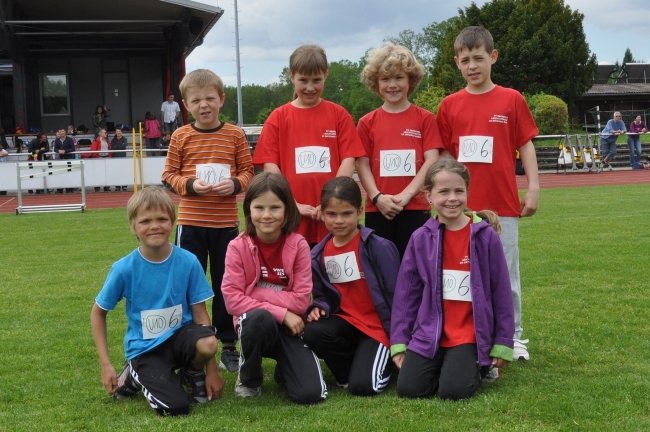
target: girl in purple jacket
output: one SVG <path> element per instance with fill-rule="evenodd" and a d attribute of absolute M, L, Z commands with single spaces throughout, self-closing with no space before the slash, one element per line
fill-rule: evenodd
<path fill-rule="evenodd" d="M 395 364 L 400 370 L 397 383 L 398 396 L 412 398 L 428 397 L 436 394 L 443 399 L 459 400 L 471 397 L 489 372 L 488 380 L 498 379 L 500 371 L 513 359 L 514 313 L 508 271 L 501 242 L 498 235 L 500 227 L 497 215 L 489 210 L 474 214 L 467 209 L 469 173 L 466 167 L 453 159 L 446 158 L 437 161 L 428 169 L 424 185 L 426 197 L 438 214 L 415 232 L 407 247 L 399 272 L 392 309 L 391 330 L 391 353 Z"/>

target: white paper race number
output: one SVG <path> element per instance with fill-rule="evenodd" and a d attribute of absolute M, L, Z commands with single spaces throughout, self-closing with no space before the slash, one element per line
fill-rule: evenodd
<path fill-rule="evenodd" d="M 355 252 L 350 252 L 333 256 L 325 256 L 324 261 L 329 279 L 331 283 L 340 283 L 352 281 L 360 279 L 361 275 L 357 263 Z"/>
<path fill-rule="evenodd" d="M 415 157 L 415 149 L 410 149 L 408 150 L 384 150 L 380 151 L 380 177 L 394 177 L 415 176 L 416 174 Z"/>
<path fill-rule="evenodd" d="M 459 139 L 459 145 L 458 162 L 492 163 L 493 159 L 493 137 L 483 136 L 461 136 Z"/>
<path fill-rule="evenodd" d="M 230 165 L 226 164 L 211 163 L 209 164 L 196 164 L 196 178 L 204 181 L 209 184 L 213 185 L 217 184 L 225 179 L 231 178 Z"/>
<path fill-rule="evenodd" d="M 328 147 L 318 146 L 299 147 L 295 149 L 295 158 L 296 174 L 313 173 L 327 173 L 331 172 L 330 159 L 330 150 Z"/>
<path fill-rule="evenodd" d="M 470 286 L 470 273 L 466 271 L 447 270 L 443 269 L 443 300 L 449 300 L 464 301 L 471 302 L 472 298 Z"/>
<path fill-rule="evenodd" d="M 173 329 L 181 326 L 182 320 L 182 306 L 180 303 L 179 305 L 163 309 L 141 311 L 142 328 L 143 334 L 143 339 L 153 339 L 158 337 Z"/>

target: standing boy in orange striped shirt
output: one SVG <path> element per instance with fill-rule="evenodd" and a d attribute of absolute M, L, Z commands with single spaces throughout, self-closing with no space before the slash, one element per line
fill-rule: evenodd
<path fill-rule="evenodd" d="M 200 69 L 191 72 L 184 77 L 179 86 L 185 108 L 192 113 L 195 122 L 177 129 L 173 134 L 168 151 L 162 182 L 181 197 L 178 213 L 176 237 L 176 245 L 195 254 L 205 271 L 210 257 L 210 273 L 214 295 L 212 309 L 212 323 L 217 329 L 217 338 L 222 341 L 221 367 L 231 372 L 237 372 L 239 368 L 239 354 L 236 350 L 237 335 L 234 328 L 232 316 L 226 310 L 221 290 L 221 284 L 225 268 L 225 255 L 229 242 L 238 236 L 238 212 L 235 195 L 245 191 L 254 174 L 249 147 L 244 133 L 239 127 L 219 121 L 219 111 L 225 100 L 222 80 L 212 71 Z"/>

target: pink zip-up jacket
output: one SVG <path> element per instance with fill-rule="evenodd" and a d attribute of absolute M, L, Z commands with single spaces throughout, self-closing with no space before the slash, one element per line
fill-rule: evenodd
<path fill-rule="evenodd" d="M 261 277 L 258 249 L 250 237 L 242 234 L 229 243 L 225 260 L 225 271 L 221 288 L 227 310 L 231 314 L 236 328 L 238 324 L 239 316 L 254 309 L 264 309 L 271 313 L 279 324 L 283 323 L 287 310 L 302 317 L 310 304 L 310 297 L 312 290 L 312 278 L 310 249 L 304 237 L 296 233 L 289 233 L 286 238 L 282 253 L 282 260 L 285 273 L 288 278 L 288 285 L 282 291 L 256 286 Z"/>

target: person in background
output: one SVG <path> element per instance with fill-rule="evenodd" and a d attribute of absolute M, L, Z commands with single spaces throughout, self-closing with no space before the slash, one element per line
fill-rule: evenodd
<path fill-rule="evenodd" d="M 29 154 L 28 160 L 42 161 L 46 158 L 48 158 L 46 154 L 49 150 L 49 144 L 47 141 L 47 137 L 45 133 L 39 133 L 35 139 L 31 140 L 28 148 Z M 40 190 L 36 190 L 37 195 L 43 192 Z M 29 190 L 30 195 L 33 190 Z"/>
<path fill-rule="evenodd" d="M 168 131 L 173 134 L 173 132 L 177 129 L 178 125 L 177 119 L 180 114 L 180 108 L 177 102 L 174 101 L 174 96 L 171 92 L 168 96 L 167 101 L 163 102 L 161 108 L 161 118 L 163 121 L 163 129 Z"/>
<path fill-rule="evenodd" d="M 159 147 L 161 149 L 161 153 L 162 157 L 167 155 L 167 150 L 168 150 L 171 139 L 171 132 L 167 131 L 164 131 Z"/>
<path fill-rule="evenodd" d="M 158 144 L 161 134 L 160 128 L 160 124 L 153 113 L 147 112 L 145 116 L 145 125 L 144 130 L 145 136 L 147 140 L 147 148 L 151 150 L 155 150 L 159 148 Z M 157 156 L 161 155 L 155 151 L 148 154 L 151 156 Z"/>
<path fill-rule="evenodd" d="M 106 129 L 106 119 L 110 114 L 110 110 L 107 109 L 105 105 L 97 105 L 95 112 L 93 115 L 93 130 L 96 139 L 98 136 L 100 128 Z"/>
<path fill-rule="evenodd" d="M 0 143 L 0 163 L 4 163 L 7 162 L 7 157 L 9 153 L 8 150 L 8 145 L 5 140 L 1 138 Z M 8 191 L 0 191 L 0 195 L 6 195 Z M 4 139 L 4 137 L 4 130 L 2 133 Z"/>
<path fill-rule="evenodd" d="M 90 151 L 93 152 L 99 152 L 97 153 L 88 153 L 86 157 L 93 158 L 103 158 L 112 157 L 111 148 L 110 144 L 107 137 L 107 133 L 106 129 L 102 128 L 99 130 L 99 134 L 96 140 L 91 144 Z M 109 193 L 110 187 L 108 186 L 104 186 L 104 191 Z M 99 192 L 100 187 L 95 187 L 95 192 Z"/>
<path fill-rule="evenodd" d="M 649 131 L 644 121 L 642 121 L 641 115 L 637 115 L 634 121 L 631 122 L 629 130 L 628 138 L 627 140 L 630 152 L 630 164 L 633 168 L 640 163 L 642 150 L 641 145 L 640 137 L 638 133 L 645 133 Z M 634 154 L 636 150 L 636 158 Z"/>
<path fill-rule="evenodd" d="M 604 165 L 608 165 L 609 170 L 612 170 L 611 164 L 617 152 L 616 143 L 619 135 L 625 134 L 627 130 L 623 121 L 622 122 L 620 112 L 616 111 L 614 114 L 613 119 L 608 120 L 607 126 L 603 129 L 601 137 L 601 153 L 603 157 L 600 168 L 604 168 Z"/>
<path fill-rule="evenodd" d="M 75 159 L 75 152 L 76 150 L 74 142 L 72 138 L 66 136 L 66 129 L 62 127 L 57 131 L 57 138 L 54 144 L 54 151 L 58 154 L 59 158 L 64 160 Z M 73 188 L 66 188 L 66 193 L 73 193 Z M 57 193 L 63 193 L 63 189 L 57 189 Z"/>
<path fill-rule="evenodd" d="M 113 151 L 112 154 L 114 158 L 122 158 L 126 157 L 126 153 L 123 151 L 127 149 L 127 139 L 123 136 L 121 127 L 116 127 L 115 131 L 115 135 L 111 141 L 110 146 Z M 115 191 L 120 191 L 120 187 L 122 191 L 127 191 L 127 186 L 126 185 L 122 186 L 115 186 Z"/>

